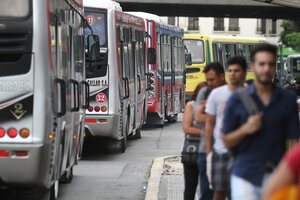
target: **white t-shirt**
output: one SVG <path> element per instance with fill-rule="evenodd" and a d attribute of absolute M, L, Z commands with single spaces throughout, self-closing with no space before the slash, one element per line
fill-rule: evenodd
<path fill-rule="evenodd" d="M 224 113 L 226 104 L 228 100 L 232 93 L 229 89 L 229 85 L 225 85 L 220 87 L 213 90 L 209 96 L 206 107 L 205 112 L 208 114 L 216 116 L 216 121 L 213 134 L 214 140 L 213 149 L 219 154 L 223 154 L 228 152 L 228 149 L 226 148 L 220 135 L 223 124 Z"/>

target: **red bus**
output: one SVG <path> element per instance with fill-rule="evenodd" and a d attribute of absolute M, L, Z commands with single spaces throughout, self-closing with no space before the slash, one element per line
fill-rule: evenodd
<path fill-rule="evenodd" d="M 179 113 L 183 112 L 185 99 L 184 73 L 185 69 L 185 62 L 183 38 L 184 32 L 182 28 L 165 24 L 158 16 L 146 13 L 133 13 L 136 15 L 144 18 L 146 23 L 146 27 L 148 35 L 147 40 L 147 45 L 148 55 L 153 54 L 148 51 L 156 52 L 156 57 L 154 58 L 149 57 L 147 62 L 148 66 L 148 72 L 150 80 L 150 84 L 148 96 L 148 105 L 147 124 L 159 124 L 163 125 L 166 119 L 169 122 L 176 122 Z"/>

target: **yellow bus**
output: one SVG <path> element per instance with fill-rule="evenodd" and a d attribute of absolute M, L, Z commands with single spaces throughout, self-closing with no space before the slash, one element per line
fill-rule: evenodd
<path fill-rule="evenodd" d="M 191 53 L 192 57 L 192 65 L 186 65 L 186 100 L 188 101 L 192 95 L 195 88 L 200 82 L 206 81 L 205 76 L 203 72 L 204 68 L 208 63 L 213 62 L 220 62 L 224 67 L 226 73 L 228 69 L 227 62 L 229 58 L 236 55 L 240 55 L 245 56 L 247 62 L 249 67 L 250 59 L 250 51 L 254 45 L 267 42 L 265 38 L 251 38 L 247 37 L 225 36 L 213 36 L 197 34 L 184 34 L 184 41 L 186 52 Z M 248 67 L 247 79 L 254 79 L 254 73 L 250 72 L 250 68 Z"/>

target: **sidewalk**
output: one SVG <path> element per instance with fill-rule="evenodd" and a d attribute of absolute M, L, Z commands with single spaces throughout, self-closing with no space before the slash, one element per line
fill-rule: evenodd
<path fill-rule="evenodd" d="M 155 159 L 152 166 L 148 183 L 145 200 L 183 200 L 184 185 L 183 168 L 181 161 L 181 156 L 170 156 L 168 157 L 160 157 Z M 198 195 L 196 195 L 196 199 L 198 199 Z M 198 189 L 197 194 L 199 193 Z"/>

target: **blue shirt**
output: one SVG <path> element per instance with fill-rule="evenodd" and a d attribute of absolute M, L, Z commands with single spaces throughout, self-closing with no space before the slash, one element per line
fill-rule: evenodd
<path fill-rule="evenodd" d="M 286 150 L 286 139 L 298 139 L 300 135 L 299 129 L 298 110 L 295 96 L 292 91 L 284 90 L 274 86 L 272 97 L 268 106 L 264 106 L 262 102 L 257 95 L 255 89 L 254 84 L 251 84 L 248 88 L 248 92 L 252 96 L 258 107 L 258 109 L 264 113 L 262 120 L 262 126 L 260 130 L 252 135 L 246 136 L 234 149 L 236 154 L 232 173 L 237 176 L 247 180 L 256 185 L 261 185 L 264 165 L 265 161 L 270 161 L 275 166 L 278 164 Z M 227 102 L 224 115 L 224 122 L 222 131 L 225 135 L 237 129 L 247 121 L 248 117 L 246 110 L 237 93 L 234 93 Z"/>

